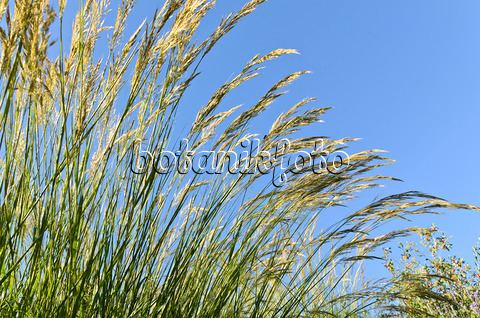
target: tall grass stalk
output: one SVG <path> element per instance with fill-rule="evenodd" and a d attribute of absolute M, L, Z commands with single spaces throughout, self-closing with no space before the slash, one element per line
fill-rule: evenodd
<path fill-rule="evenodd" d="M 164 0 L 154 14 L 129 35 L 126 31 L 127 20 L 135 4 L 133 0 L 121 0 L 116 8 L 106 0 L 81 0 L 74 21 L 64 21 L 65 0 L 52 4 L 47 0 L 2 0 L 0 4 L 0 41 L 0 317 L 295 317 L 364 315 L 368 305 L 375 302 L 357 280 L 358 289 L 351 287 L 360 263 L 372 257 L 372 250 L 390 240 L 422 229 L 410 228 L 375 236 L 371 233 L 388 221 L 414 214 L 434 212 L 442 208 L 472 208 L 413 192 L 383 198 L 350 215 L 332 227 L 320 229 L 318 218 L 336 206 L 345 204 L 358 192 L 389 178 L 371 172 L 389 162 L 378 150 L 350 154 L 350 165 L 340 173 L 316 175 L 305 172 L 289 175 L 289 183 L 278 189 L 259 174 L 183 175 L 174 170 L 161 176 L 153 172 L 137 175 L 129 167 L 142 140 L 142 147 L 160 153 L 178 138 L 187 137 L 195 150 L 233 150 L 250 134 L 250 122 L 285 93 L 283 89 L 306 72 L 299 72 L 280 79 L 252 106 L 243 110 L 223 105 L 224 98 L 238 86 L 257 77 L 266 63 L 297 51 L 283 48 L 255 56 L 231 79 L 225 82 L 198 111 L 189 130 L 181 137 L 173 132 L 177 117 L 186 105 L 182 102 L 199 73 L 206 55 L 241 20 L 265 0 L 247 1 L 240 10 L 225 17 L 208 37 L 198 42 L 197 32 L 202 20 L 214 7 L 214 0 Z M 291 137 L 291 152 L 313 148 L 316 136 L 292 137 L 304 126 L 317 122 L 327 109 L 310 106 L 313 99 L 305 99 L 277 118 L 263 140 L 262 150 L 273 152 L 277 141 Z M 343 150 L 353 139 L 324 139 L 326 151 Z M 114 23 L 106 26 L 108 12 L 116 12 Z M 65 42 L 66 34 L 71 34 L 71 41 Z"/>

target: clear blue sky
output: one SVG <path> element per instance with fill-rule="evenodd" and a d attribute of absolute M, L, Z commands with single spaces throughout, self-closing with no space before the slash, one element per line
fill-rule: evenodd
<path fill-rule="evenodd" d="M 477 163 L 480 153 L 478 141 L 480 132 L 480 2 L 476 0 L 399 0 L 395 1 L 375 0 L 270 0 L 252 15 L 243 21 L 214 51 L 202 67 L 203 74 L 188 101 L 196 108 L 199 100 L 204 101 L 209 95 L 200 96 L 202 92 L 209 92 L 229 78 L 253 55 L 281 47 L 299 49 L 301 56 L 290 57 L 270 65 L 257 86 L 247 86 L 229 100 L 232 106 L 252 100 L 281 75 L 300 69 L 312 70 L 313 74 L 295 84 L 290 90 L 291 94 L 271 110 L 272 114 L 286 109 L 297 99 L 306 96 L 319 97 L 318 106 L 326 105 L 335 107 L 325 118 L 327 123 L 313 127 L 309 132 L 336 137 L 352 136 L 364 138 L 355 149 L 379 148 L 387 150 L 397 162 L 382 172 L 404 179 L 405 183 L 390 183 L 378 193 L 385 194 L 410 190 L 417 190 L 444 197 L 454 201 L 480 204 L 480 181 Z M 415 219 L 423 225 L 435 223 L 452 237 L 456 253 L 469 258 L 472 246 L 480 235 L 480 215 L 463 212 L 452 212 L 444 216 L 426 217 Z M 207 20 L 206 31 L 223 14 L 241 6 L 242 1 L 219 0 L 216 13 Z M 152 5 L 147 1 L 140 1 L 137 16 L 152 15 Z M 263 126 L 269 125 L 271 117 L 267 116 Z"/>
<path fill-rule="evenodd" d="M 480 1 L 476 0 L 329 0 L 271 0 L 244 21 L 213 51 L 201 69 L 204 73 L 187 101 L 195 106 L 209 96 L 201 93 L 209 92 L 229 78 L 253 55 L 280 47 L 298 49 L 302 54 L 270 64 L 258 85 L 248 86 L 230 99 L 230 106 L 246 102 L 263 92 L 266 85 L 289 71 L 304 69 L 312 70 L 313 74 L 295 84 L 290 90 L 292 94 L 274 107 L 273 112 L 283 111 L 299 98 L 307 96 L 319 97 L 318 106 L 334 106 L 325 118 L 327 123 L 313 127 L 309 132 L 336 137 L 352 136 L 364 138 L 355 149 L 379 148 L 387 150 L 397 162 L 382 172 L 404 179 L 405 183 L 390 183 L 378 193 L 385 194 L 410 190 L 418 190 L 456 201 L 480 204 L 480 181 L 477 161 L 480 156 L 480 131 Z M 436 224 L 450 235 L 456 245 L 455 252 L 469 259 L 472 246 L 480 235 L 480 215 L 463 212 L 451 212 L 444 216 L 426 217 L 415 219 L 423 225 Z M 243 1 L 219 0 L 217 13 L 208 18 L 206 29 L 213 27 L 219 16 L 241 6 Z M 139 17 L 152 16 L 153 4 L 149 1 L 140 1 L 136 13 Z M 263 126 L 270 125 L 272 117 L 267 116 Z"/>

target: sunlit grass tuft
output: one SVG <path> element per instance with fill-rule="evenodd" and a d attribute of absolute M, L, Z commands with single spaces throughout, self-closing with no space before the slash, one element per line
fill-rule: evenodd
<path fill-rule="evenodd" d="M 347 204 L 357 192 L 373 187 L 386 178 L 370 172 L 389 162 L 378 150 L 350 154 L 350 165 L 339 173 L 312 174 L 305 171 L 288 175 L 289 182 L 278 189 L 258 173 L 207 175 L 182 174 L 175 170 L 161 176 L 150 170 L 144 174 L 133 174 L 131 165 L 141 141 L 143 147 L 157 154 L 184 136 L 191 141 L 192 150 L 233 150 L 251 133 L 251 119 L 264 115 L 265 109 L 285 93 L 282 89 L 308 72 L 297 72 L 280 79 L 250 108 L 227 108 L 222 102 L 232 90 L 258 76 L 265 63 L 297 51 L 281 49 L 253 57 L 238 74 L 221 86 L 197 112 L 188 131 L 181 137 L 173 132 L 176 117 L 182 112 L 182 100 L 199 74 L 202 60 L 235 25 L 264 1 L 254 0 L 246 3 L 239 11 L 227 16 L 203 42 L 195 37 L 201 21 L 215 5 L 211 0 L 168 0 L 132 34 L 126 34 L 126 21 L 134 6 L 134 0 L 123 0 L 115 9 L 108 1 L 94 0 L 81 1 L 74 21 L 64 21 L 65 0 L 54 7 L 46 0 L 0 1 L 1 30 L 0 87 L 0 317 L 278 317 L 366 316 L 372 305 L 378 301 L 379 287 L 363 284 L 360 264 L 374 257 L 371 252 L 390 240 L 422 230 L 413 228 L 373 235 L 387 221 L 446 208 L 472 208 L 414 192 L 395 195 L 376 201 L 328 228 L 322 228 L 317 219 L 336 206 Z M 291 140 L 290 154 L 303 149 L 312 149 L 319 138 L 323 139 L 325 151 L 333 152 L 346 149 L 351 137 L 337 140 L 314 136 L 296 137 L 303 127 L 319 121 L 327 109 L 310 106 L 314 99 L 304 99 L 274 120 L 261 145 L 263 151 L 273 152 L 277 143 L 286 136 Z M 112 26 L 105 23 L 108 12 L 117 12 Z M 72 34 L 71 44 L 64 41 L 65 34 Z"/>

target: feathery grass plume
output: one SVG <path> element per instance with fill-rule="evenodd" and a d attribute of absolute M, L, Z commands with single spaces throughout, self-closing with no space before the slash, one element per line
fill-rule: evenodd
<path fill-rule="evenodd" d="M 0 1 L 1 28 L 0 95 L 0 317 L 245 317 L 366 316 L 380 286 L 363 284 L 361 277 L 361 263 L 376 258 L 374 251 L 388 241 L 421 230 L 412 228 L 378 234 L 383 224 L 393 219 L 450 208 L 477 209 L 472 206 L 455 204 L 416 192 L 400 194 L 381 199 L 328 227 L 320 228 L 319 218 L 336 206 L 348 204 L 356 193 L 390 178 L 370 173 L 390 161 L 377 150 L 360 152 L 350 156 L 350 164 L 338 173 L 309 173 L 305 167 L 294 173 L 287 168 L 288 183 L 278 189 L 257 169 L 235 174 L 198 174 L 171 169 L 158 175 L 152 167 L 152 160 L 176 140 L 188 138 L 193 151 L 212 150 L 233 151 L 254 135 L 251 131 L 251 121 L 282 96 L 284 88 L 306 72 L 296 72 L 276 81 L 257 102 L 234 117 L 238 107 L 224 109 L 223 101 L 231 91 L 258 76 L 264 64 L 285 55 L 298 53 L 290 49 L 278 49 L 264 55 L 256 55 L 230 80 L 216 90 L 197 112 L 187 133 L 179 135 L 174 129 L 177 115 L 186 106 L 182 103 L 193 81 L 198 80 L 203 59 L 234 26 L 264 1 L 248 1 L 239 11 L 224 18 L 209 36 L 197 42 L 197 32 L 203 19 L 214 7 L 214 0 L 167 0 L 131 34 L 127 33 L 127 20 L 135 9 L 135 1 L 122 0 L 117 7 L 105 0 L 80 1 L 73 22 L 66 19 L 67 1 L 59 1 L 57 10 L 48 0 Z M 303 99 L 273 121 L 259 149 L 274 154 L 276 145 L 285 137 L 291 138 L 290 148 L 277 156 L 279 160 L 302 150 L 313 149 L 319 139 L 323 139 L 323 149 L 312 153 L 312 160 L 319 159 L 324 152 L 344 151 L 353 138 L 332 139 L 322 136 L 298 137 L 304 127 L 320 121 L 327 108 L 307 108 L 314 99 Z M 183 153 L 178 159 L 182 167 L 189 159 Z M 106 22 L 112 11 L 114 16 L 112 25 Z M 71 34 L 71 43 L 65 43 L 65 34 Z M 258 162 L 266 165 L 268 160 L 258 157 Z M 274 161 L 271 168 L 279 167 L 279 161 Z M 144 173 L 135 173 L 143 164 Z M 219 164 L 228 162 L 225 155 Z"/>

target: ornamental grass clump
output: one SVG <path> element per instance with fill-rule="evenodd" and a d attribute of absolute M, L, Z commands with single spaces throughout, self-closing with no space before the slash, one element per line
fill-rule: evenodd
<path fill-rule="evenodd" d="M 242 8 L 222 19 L 208 37 L 199 40 L 197 31 L 203 18 L 214 8 L 214 0 L 165 0 L 134 32 L 127 32 L 127 20 L 135 6 L 134 0 L 124 0 L 114 5 L 106 0 L 79 1 L 74 20 L 66 18 L 67 1 L 52 4 L 47 0 L 0 1 L 0 180 L 0 317 L 283 317 L 366 316 L 377 287 L 361 284 L 359 264 L 373 258 L 375 249 L 393 239 L 421 230 L 414 227 L 380 234 L 384 222 L 446 208 L 472 208 L 415 192 L 393 195 L 374 202 L 327 228 L 317 221 L 334 207 L 347 204 L 357 193 L 390 178 L 374 174 L 377 168 L 390 162 L 377 149 L 349 154 L 349 164 L 335 173 L 288 169 L 281 177 L 289 180 L 279 188 L 255 168 L 247 173 L 198 174 L 171 169 L 162 174 L 150 168 L 154 159 L 177 140 L 188 139 L 192 151 L 233 151 L 252 136 L 251 120 L 264 117 L 264 110 L 285 94 L 285 87 L 308 72 L 297 72 L 277 80 L 251 107 L 232 107 L 224 103 L 226 96 L 242 84 L 255 79 L 266 64 L 297 51 L 283 48 L 253 57 L 196 109 L 189 128 L 181 133 L 174 130 L 178 117 L 186 108 L 184 101 L 194 82 L 201 79 L 202 61 L 233 27 L 265 1 L 247 1 Z M 290 148 L 278 155 L 280 159 L 306 148 L 310 152 L 321 138 L 324 152 L 345 151 L 352 138 L 335 139 L 302 134 L 301 128 L 319 121 L 327 108 L 314 108 L 312 99 L 301 100 L 271 122 L 258 151 L 274 154 L 280 141 L 289 138 Z M 311 160 L 320 158 L 323 154 L 314 150 Z M 268 165 L 264 157 L 257 157 L 258 164 Z M 180 155 L 179 164 L 187 162 L 186 155 Z M 140 173 L 131 167 L 148 167 Z M 116 17 L 107 25 L 108 14 Z"/>

